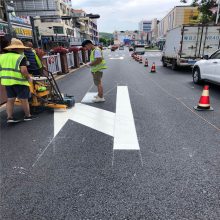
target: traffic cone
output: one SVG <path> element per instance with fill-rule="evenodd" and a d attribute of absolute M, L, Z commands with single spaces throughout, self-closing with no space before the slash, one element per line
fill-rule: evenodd
<path fill-rule="evenodd" d="M 155 73 L 156 71 L 156 67 L 154 61 L 151 68 L 151 73 Z"/>
<path fill-rule="evenodd" d="M 202 111 L 207 110 L 211 111 L 214 109 L 210 106 L 209 91 L 209 86 L 207 85 L 205 85 L 203 89 L 203 91 L 199 101 L 198 105 L 193 108 L 196 110 L 200 111 L 204 110 Z"/>
<path fill-rule="evenodd" d="M 139 61 L 139 63 L 142 63 L 142 56 L 140 56 Z"/>
<path fill-rule="evenodd" d="M 144 66 L 148 67 L 148 59 L 146 57 L 145 64 Z"/>

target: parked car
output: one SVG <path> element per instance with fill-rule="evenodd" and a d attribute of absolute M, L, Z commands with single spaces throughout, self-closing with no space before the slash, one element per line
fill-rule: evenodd
<path fill-rule="evenodd" d="M 112 45 L 111 47 L 111 51 L 114 51 L 118 49 L 119 48 L 115 45 Z"/>
<path fill-rule="evenodd" d="M 124 50 L 124 46 L 120 46 L 119 49 L 120 50 Z"/>
<path fill-rule="evenodd" d="M 220 49 L 219 49 L 209 57 L 207 56 L 209 55 L 204 56 L 203 59 L 196 62 L 193 67 L 193 82 L 196 84 L 198 84 L 202 82 L 203 81 L 209 81 L 215 83 L 220 84 Z"/>
<path fill-rule="evenodd" d="M 131 48 L 130 46 L 129 51 L 133 51 L 134 50 L 132 46 Z"/>

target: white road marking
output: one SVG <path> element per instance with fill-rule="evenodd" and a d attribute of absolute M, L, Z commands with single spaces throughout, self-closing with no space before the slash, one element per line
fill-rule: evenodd
<path fill-rule="evenodd" d="M 95 96 L 99 93 L 95 92 L 96 93 L 92 92 L 90 92 L 86 93 L 86 94 L 83 98 L 81 102 L 82 103 L 93 103 L 94 98 L 95 99 L 94 95 Z"/>
<path fill-rule="evenodd" d="M 120 58 L 112 57 L 109 59 L 116 59 L 119 60 L 117 59 L 122 60 L 125 58 L 123 57 L 118 57 Z"/>
<path fill-rule="evenodd" d="M 158 57 L 162 55 L 159 51 L 158 53 L 146 53 L 145 52 L 144 57 Z"/>
<path fill-rule="evenodd" d="M 117 92 L 116 113 L 115 119 L 114 140 L 114 150 L 140 150 L 140 149 L 137 137 L 135 125 L 132 110 L 127 86 L 118 86 L 117 88 Z"/>
<path fill-rule="evenodd" d="M 115 113 L 114 113 L 104 110 L 86 105 L 85 104 L 77 103 L 72 109 L 69 109 L 65 112 L 54 112 L 54 137 L 56 136 L 65 124 L 69 119 L 76 122 L 101 132 L 111 136 L 113 136 L 114 132 L 114 127 Z"/>
<path fill-rule="evenodd" d="M 44 150 L 42 151 L 33 164 L 32 167 L 34 167 L 52 143 L 59 132 L 64 126 L 68 120 L 71 120 L 86 126 L 103 133 L 108 135 L 114 137 L 114 141 L 113 152 L 116 150 L 140 150 L 138 141 L 136 131 L 130 100 L 127 86 L 117 86 L 117 94 L 116 113 L 111 112 L 80 103 L 76 103 L 74 108 L 61 112 L 54 112 L 54 132 L 53 137 L 48 144 Z M 141 158 L 141 152 L 140 155 Z"/>

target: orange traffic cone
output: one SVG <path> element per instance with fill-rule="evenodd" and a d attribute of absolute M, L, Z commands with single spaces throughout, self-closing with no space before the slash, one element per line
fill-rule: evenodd
<path fill-rule="evenodd" d="M 146 57 L 145 64 L 144 66 L 148 67 L 148 59 Z"/>
<path fill-rule="evenodd" d="M 151 73 L 155 73 L 156 71 L 156 67 L 154 61 L 151 68 Z"/>
<path fill-rule="evenodd" d="M 194 109 L 199 111 L 206 110 L 212 111 L 214 109 L 210 106 L 209 91 L 209 86 L 207 85 L 205 85 L 203 89 L 203 91 L 199 101 L 198 105 L 194 107 Z"/>
<path fill-rule="evenodd" d="M 139 61 L 139 63 L 142 63 L 142 56 L 140 56 Z"/>

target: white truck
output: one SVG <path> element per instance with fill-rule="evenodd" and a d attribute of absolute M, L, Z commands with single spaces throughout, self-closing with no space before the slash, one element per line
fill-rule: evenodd
<path fill-rule="evenodd" d="M 205 55 L 209 56 L 213 53 L 220 48 L 220 25 L 182 25 L 182 26 L 172 29 L 167 32 L 166 40 L 162 55 L 162 60 L 163 66 L 171 65 L 173 71 L 179 67 L 186 66 L 193 66 L 195 62 L 201 59 Z"/>
<path fill-rule="evenodd" d="M 145 45 L 141 44 L 138 44 L 134 45 L 134 53 L 138 55 L 144 55 L 145 53 Z"/>

